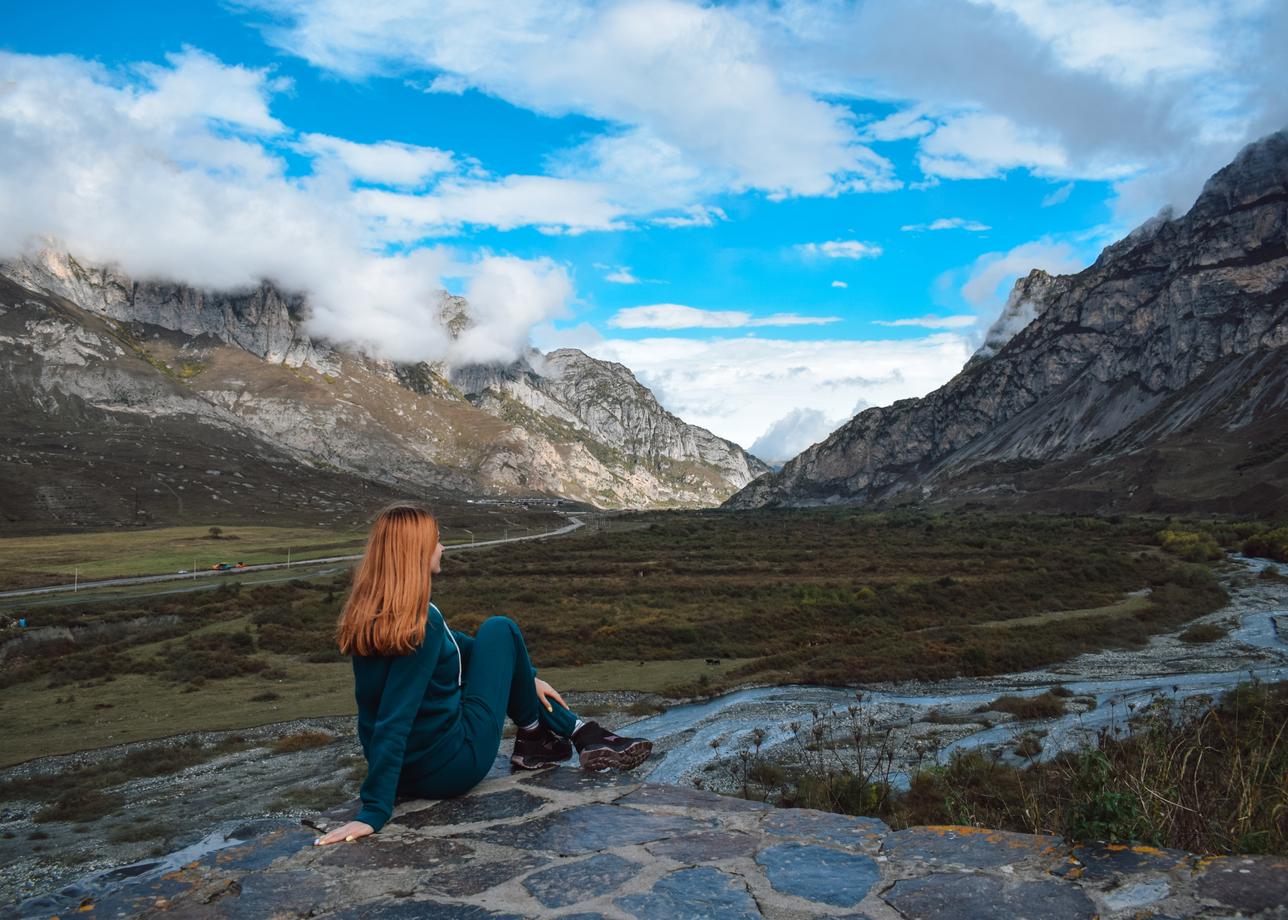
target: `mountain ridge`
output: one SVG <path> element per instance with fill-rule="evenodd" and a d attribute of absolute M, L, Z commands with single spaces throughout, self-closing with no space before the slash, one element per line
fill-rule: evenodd
<path fill-rule="evenodd" d="M 485 369 L 451 368 L 442 363 L 398 364 L 310 336 L 304 329 L 308 300 L 267 283 L 239 291 L 204 291 L 169 282 L 134 280 L 106 266 L 86 266 L 68 254 L 46 249 L 39 256 L 2 263 L 5 334 L 0 348 L 14 369 L 3 382 L 10 425 L 33 430 L 46 423 L 40 403 L 76 397 L 93 425 L 111 429 L 113 413 L 170 413 L 206 428 L 239 429 L 249 442 L 272 446 L 269 452 L 407 492 L 447 492 L 496 496 L 556 496 L 606 507 L 712 506 L 767 468 L 736 445 L 684 422 L 662 408 L 628 370 L 567 349 L 548 357 L 532 350 L 528 358 L 572 375 L 563 382 L 551 380 L 522 360 Z M 454 336 L 471 323 L 465 300 L 445 294 L 438 306 L 439 318 Z M 576 392 L 576 374 L 595 376 L 599 395 Z M 530 392 L 542 394 L 541 403 L 514 399 L 527 372 Z M 487 384 L 461 389 L 471 376 Z M 80 339 L 99 343 L 77 351 Z M 629 410 L 627 423 L 613 416 Z"/>
<path fill-rule="evenodd" d="M 1250 145 L 1208 181 L 1194 206 L 1179 219 L 1163 212 L 1103 251 L 1094 263 L 1076 274 L 1057 276 L 1034 272 L 1016 282 L 1000 322 L 1029 310 L 1033 317 L 1011 336 L 998 336 L 946 384 L 924 397 L 866 410 L 768 476 L 760 477 L 723 503 L 727 508 L 918 501 L 948 504 L 1001 504 L 1032 508 L 1175 510 L 1191 508 L 1263 513 L 1288 510 L 1288 462 L 1269 447 L 1288 426 L 1288 205 L 1288 132 L 1280 131 Z M 1188 449 L 1213 469 L 1175 476 L 1176 460 L 1150 472 L 1150 453 L 1163 458 Z M 1219 443 L 1240 429 L 1254 442 L 1243 446 Z"/>

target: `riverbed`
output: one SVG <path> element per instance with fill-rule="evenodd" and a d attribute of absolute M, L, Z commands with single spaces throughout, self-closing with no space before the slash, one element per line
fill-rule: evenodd
<path fill-rule="evenodd" d="M 1195 645 L 1177 638 L 1182 630 L 1156 636 L 1143 648 L 1105 650 L 1083 655 L 1046 669 L 983 678 L 873 685 L 857 689 L 787 686 L 744 689 L 705 702 L 679 706 L 630 726 L 628 734 L 654 738 L 658 750 L 647 773 L 650 780 L 732 791 L 740 787 L 743 752 L 771 762 L 794 764 L 807 756 L 804 745 L 819 746 L 816 734 L 847 743 L 859 729 L 869 764 L 882 747 L 894 754 L 884 772 L 897 786 L 919 765 L 944 761 L 956 750 L 982 749 L 1017 764 L 1094 744 L 1099 731 L 1129 732 L 1129 722 L 1148 707 L 1165 706 L 1175 709 L 1209 700 L 1240 683 L 1253 679 L 1269 682 L 1288 680 L 1288 582 L 1257 577 L 1271 561 L 1237 556 L 1220 576 L 1231 596 L 1230 604 L 1187 625 L 1212 622 L 1230 630 L 1223 638 Z M 1036 696 L 1054 689 L 1063 695 L 1067 712 L 1055 718 L 1022 720 L 987 707 L 1001 695 Z M 1037 742 L 1017 753 L 1025 736 Z"/>

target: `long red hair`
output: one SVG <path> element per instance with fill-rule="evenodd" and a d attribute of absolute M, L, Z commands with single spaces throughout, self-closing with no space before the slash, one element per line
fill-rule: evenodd
<path fill-rule="evenodd" d="M 432 576 L 429 563 L 440 538 L 436 519 L 426 509 L 411 503 L 396 503 L 382 509 L 374 520 L 365 551 L 355 571 L 352 589 L 338 621 L 336 637 L 341 653 L 366 656 L 377 655 L 404 655 L 413 652 L 424 640 Z"/>

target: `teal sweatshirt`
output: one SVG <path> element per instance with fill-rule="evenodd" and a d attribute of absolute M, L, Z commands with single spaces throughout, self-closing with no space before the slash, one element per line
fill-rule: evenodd
<path fill-rule="evenodd" d="M 412 653 L 401 656 L 352 656 L 358 714 L 358 734 L 369 769 L 360 791 L 361 809 L 355 818 L 379 831 L 391 815 L 400 777 L 405 767 L 410 775 L 426 775 L 445 765 L 465 741 L 460 714 L 463 677 L 474 643 L 473 637 L 448 627 L 436 605 L 429 603 L 424 641 Z"/>

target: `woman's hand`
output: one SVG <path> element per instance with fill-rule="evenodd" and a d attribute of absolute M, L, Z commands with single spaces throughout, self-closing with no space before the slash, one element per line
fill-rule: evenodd
<path fill-rule="evenodd" d="M 326 845 L 348 840 L 350 841 L 374 833 L 373 827 L 365 823 L 356 821 L 352 821 L 328 832 L 314 841 L 314 845 Z"/>
<path fill-rule="evenodd" d="M 567 705 L 557 691 L 548 683 L 540 678 L 534 678 L 535 687 L 538 698 L 548 711 L 552 711 L 552 707 L 548 699 L 554 699 L 567 709 Z"/>

